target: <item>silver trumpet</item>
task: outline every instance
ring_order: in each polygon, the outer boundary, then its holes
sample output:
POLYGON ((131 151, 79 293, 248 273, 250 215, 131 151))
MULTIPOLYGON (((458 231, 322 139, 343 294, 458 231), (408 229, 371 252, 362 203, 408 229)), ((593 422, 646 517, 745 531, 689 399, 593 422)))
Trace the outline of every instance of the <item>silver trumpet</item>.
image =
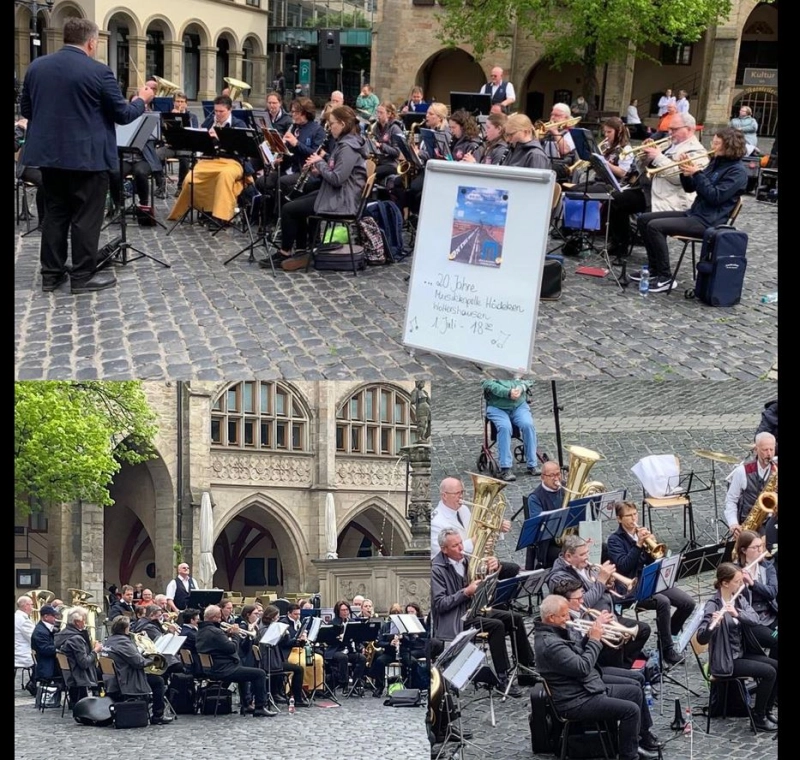
MULTIPOLYGON (((255 639, 257 632, 243 629, 239 628, 238 635, 242 638, 249 637, 255 639)), ((230 624, 225 622, 221 622, 220 627, 224 630, 228 630, 234 627, 235 624, 230 624)))
MULTIPOLYGON (((632 640, 635 639, 639 631, 638 625, 629 628, 615 621, 602 624, 603 632, 601 640, 608 647, 617 649, 632 640)), ((584 619, 568 620, 567 625, 578 630, 584 635, 588 635, 589 630, 593 627, 595 620, 600 616, 601 612, 581 605, 581 610, 592 618, 592 620, 584 619)))

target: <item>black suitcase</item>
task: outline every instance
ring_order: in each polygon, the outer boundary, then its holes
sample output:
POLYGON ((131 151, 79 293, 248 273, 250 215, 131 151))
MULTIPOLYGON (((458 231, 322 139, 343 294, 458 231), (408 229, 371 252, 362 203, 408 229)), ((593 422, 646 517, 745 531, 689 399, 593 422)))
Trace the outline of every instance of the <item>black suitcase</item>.
MULTIPOLYGON (((314 257, 314 268, 319 271, 352 271, 352 263, 348 246, 344 245, 333 251, 319 250, 314 257)), ((357 270, 363 270, 366 265, 366 258, 362 247, 357 245, 353 245, 354 255, 357 270)))
POLYGON ((207 715, 226 715, 232 713, 232 695, 229 689, 221 687, 221 685, 213 684, 205 687, 205 696, 201 698, 202 714, 207 715))
POLYGON ((707 305, 724 307, 736 305, 740 302, 746 268, 746 253, 748 238, 747 234, 730 226, 723 225, 706 230, 698 263, 694 289, 686 292, 686 298, 695 297, 707 305))
POLYGON ((547 256, 545 260, 542 281, 540 291, 540 300, 556 300, 560 299, 562 292, 562 284, 565 274, 563 264, 563 257, 553 257, 547 256))
POLYGON ((115 728, 139 728, 149 726, 149 710, 148 703, 143 700, 131 700, 133 701, 117 702, 112 704, 110 708, 115 728))
POLYGON ((556 753, 561 732, 561 724, 553 713, 543 685, 539 682, 530 691, 531 709, 529 719, 529 724, 531 736, 531 749, 534 754, 547 753, 556 753))
POLYGON ((174 710, 178 714, 192 714, 196 712, 196 693, 194 679, 193 675, 180 673, 174 673, 171 678, 168 694, 168 699, 174 710))

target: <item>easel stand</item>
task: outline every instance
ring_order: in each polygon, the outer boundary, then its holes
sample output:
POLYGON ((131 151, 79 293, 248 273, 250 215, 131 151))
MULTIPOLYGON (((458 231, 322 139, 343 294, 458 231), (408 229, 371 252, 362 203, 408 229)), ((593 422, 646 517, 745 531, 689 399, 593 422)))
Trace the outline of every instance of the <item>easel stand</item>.
MULTIPOLYGON (((184 181, 190 181, 190 202, 187 211, 183 213, 179 219, 174 222, 167 235, 171 234, 174 229, 188 218, 190 224, 194 224, 194 171, 199 155, 210 158, 216 157, 217 153, 216 143, 206 130, 178 129, 166 129, 164 139, 166 145, 176 151, 181 151, 190 154, 190 169, 184 181)), ((198 210, 198 215, 210 220, 210 215, 198 210)))
POLYGON ((98 271, 110 263, 115 263, 123 266, 143 258, 148 258, 166 268, 171 268, 171 265, 152 255, 134 246, 127 241, 127 223, 124 205, 125 197, 122 179, 124 156, 128 152, 128 148, 118 148, 120 179, 120 196, 119 200, 120 208, 119 222, 120 226, 120 237, 114 241, 114 245, 98 263, 94 271, 98 271), (136 255, 130 258, 128 251, 133 251, 136 255))

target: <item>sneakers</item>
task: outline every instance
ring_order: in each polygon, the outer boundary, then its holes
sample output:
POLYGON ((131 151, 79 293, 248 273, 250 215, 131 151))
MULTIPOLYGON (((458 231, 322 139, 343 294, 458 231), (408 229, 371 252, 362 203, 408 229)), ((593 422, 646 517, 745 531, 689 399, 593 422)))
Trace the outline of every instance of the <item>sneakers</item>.
POLYGON ((533 466, 528 466, 527 469, 527 474, 533 476, 541 476, 541 470, 539 467, 533 466))
POLYGON ((684 657, 677 653, 676 649, 670 649, 664 652, 664 660, 666 664, 671 665, 675 665, 683 661, 684 657))
POLYGON ((669 292, 677 287, 677 283, 672 277, 664 279, 660 278, 650 283, 650 292, 654 293, 665 292, 669 292))
POLYGON ((150 721, 151 725, 165 725, 169 724, 173 722, 173 717, 170 716, 160 715, 159 716, 153 715, 150 721))
POLYGON ((509 467, 500 471, 498 478, 499 479, 506 482, 512 482, 516 481, 516 477, 513 473, 509 467))
POLYGON ((637 282, 641 281, 642 278, 640 270, 635 270, 633 271, 628 273, 628 275, 629 279, 634 281, 637 282))
POLYGON ((285 271, 295 271, 300 269, 304 269, 307 265, 309 260, 309 255, 306 251, 302 253, 297 253, 281 262, 281 268, 285 271))

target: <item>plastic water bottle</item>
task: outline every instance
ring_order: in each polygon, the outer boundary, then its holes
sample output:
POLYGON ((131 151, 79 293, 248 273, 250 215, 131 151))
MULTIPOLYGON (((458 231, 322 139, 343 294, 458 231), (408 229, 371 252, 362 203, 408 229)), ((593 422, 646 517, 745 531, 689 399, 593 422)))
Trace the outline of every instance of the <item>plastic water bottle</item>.
POLYGON ((760 302, 764 304, 775 303, 778 301, 778 292, 772 292, 766 294, 761 297, 760 302))
POLYGON ((639 291, 641 296, 644 297, 649 293, 650 281, 649 268, 647 265, 643 265, 641 269, 641 279, 639 283, 639 291))
POLYGON ((683 732, 686 737, 691 736, 692 732, 692 715, 691 708, 687 706, 684 719, 685 721, 683 732))
POLYGON ((646 697, 646 702, 649 708, 652 708, 654 703, 653 698, 652 688, 650 682, 646 682, 644 689, 645 699, 646 697))
POLYGON ((288 710, 289 714, 295 714, 295 700, 293 696, 291 696, 289 700, 288 706, 288 710))

